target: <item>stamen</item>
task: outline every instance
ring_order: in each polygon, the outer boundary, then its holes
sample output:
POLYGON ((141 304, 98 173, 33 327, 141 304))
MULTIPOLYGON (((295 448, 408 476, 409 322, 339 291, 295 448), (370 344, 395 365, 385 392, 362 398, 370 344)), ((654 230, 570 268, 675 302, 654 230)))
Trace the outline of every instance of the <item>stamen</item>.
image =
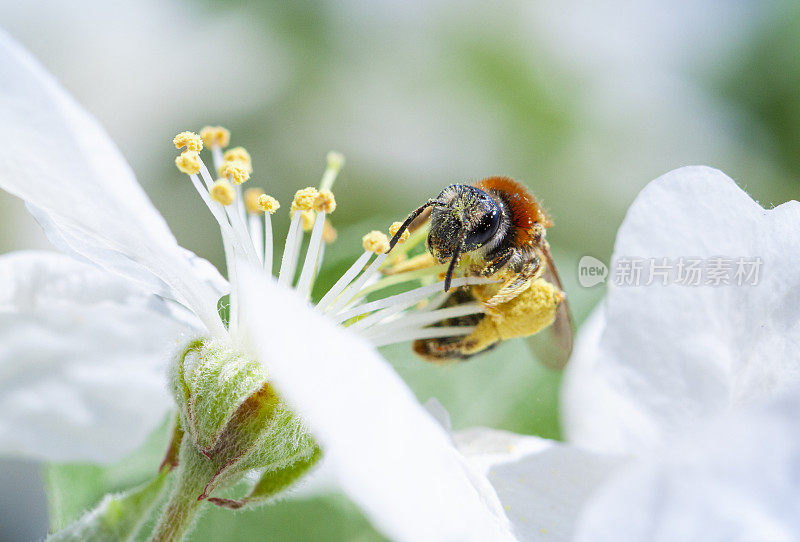
MULTIPOLYGON (((442 292, 430 300, 427 300, 427 303, 423 306, 416 309, 420 312, 432 311, 437 309, 444 305, 448 298, 452 292, 442 292)), ((424 300, 419 303, 424 304, 426 300, 424 300)))
POLYGON ((262 195, 265 195, 264 191, 260 188, 249 188, 244 193, 244 202, 246 211, 251 214, 260 215, 263 211, 259 204, 259 200, 262 195))
POLYGON ((260 262, 263 262, 265 246, 264 231, 262 224, 262 212, 258 204, 258 198, 264 194, 263 190, 259 188, 249 188, 243 193, 244 205, 247 212, 247 224, 250 236, 256 253, 260 262))
POLYGON ((323 227, 323 238, 324 243, 329 244, 335 242, 338 236, 337 230, 332 226, 330 220, 326 220, 323 227))
POLYGON ((426 338, 439 338, 457 336, 464 336, 473 332, 477 326, 443 326, 441 327, 426 328, 420 329, 404 330, 397 332, 388 332, 383 335, 368 339, 374 346, 378 347, 403 342, 426 338))
POLYGON ((394 320, 390 322, 381 322, 373 326, 368 332, 370 336, 384 333, 387 329, 394 330, 402 329, 410 327, 420 328, 449 318, 453 318, 485 312, 483 306, 479 303, 466 303, 464 304, 431 311, 411 313, 403 316, 402 320, 394 320))
POLYGON ((253 174, 252 161, 249 152, 243 147, 239 146, 230 149, 225 152, 222 159, 226 162, 240 162, 247 165, 249 173, 253 174))
POLYGON ((348 329, 357 330, 365 330, 382 321, 404 310, 413 305, 416 301, 413 300, 406 303, 400 303, 377 311, 355 322, 348 326, 348 329))
POLYGON ((273 249, 272 245, 273 238, 271 222, 271 216, 280 206, 279 202, 274 198, 265 194, 263 194, 258 197, 257 203, 259 208, 264 214, 264 268, 271 276, 272 272, 272 267, 273 249))
MULTIPOLYGON (((341 322, 348 320, 356 316, 384 308, 398 303, 413 302, 423 299, 443 289, 444 280, 431 285, 422 286, 412 290, 363 304, 352 308, 335 315, 336 321, 341 322)), ((452 281, 451 287, 454 288, 466 285, 473 285, 494 283, 498 282, 497 280, 481 278, 482 277, 461 277, 452 281)))
MULTIPOLYGON (((237 241, 237 247, 240 252, 255 262, 256 256, 245 225, 241 216, 233 206, 226 206, 224 208, 235 237, 237 241)), ((214 183, 207 168, 201 159, 198 159, 200 166, 200 172, 206 185, 210 188, 214 183)), ((233 264, 230 262, 229 267, 233 264)))
POLYGON ((331 312, 336 313, 345 307, 357 294, 368 280, 377 272, 387 255, 384 253, 378 255, 362 274, 350 285, 345 289, 339 297, 326 312, 331 312))
MULTIPOLYGON (((395 235, 402 225, 403 223, 399 221, 395 221, 397 222, 393 222, 389 229, 389 236, 392 237, 395 235)), ((401 235, 398 240, 398 244, 403 243, 410 237, 410 233, 407 228, 401 235)))
POLYGON ((224 243, 226 241, 230 244, 234 244, 236 240, 235 234, 221 210, 210 197, 208 192, 202 185, 196 174, 194 174, 189 176, 195 188, 209 209, 219 224, 224 243))
POLYGON ((328 306, 351 282, 363 269, 373 254, 371 251, 365 251, 337 281, 334 285, 323 297, 317 305, 317 308, 324 312, 328 306))
POLYGON ((388 236, 382 232, 374 230, 362 236, 362 245, 365 250, 379 254, 383 254, 388 250, 389 244, 388 236))
POLYGON ((234 184, 239 185, 249 180, 250 176, 250 168, 246 163, 239 161, 225 161, 218 170, 221 176, 229 178, 234 184))
POLYGON ((300 213, 295 213, 292 217, 288 233, 286 238, 278 279, 279 284, 285 285, 289 285, 294 277, 296 266, 296 256, 293 255, 295 245, 300 234, 300 213))
POLYGON ((311 285, 320 251, 319 250, 321 243, 323 229, 326 217, 326 212, 321 210, 317 215, 308 247, 304 263, 298 283, 297 290, 301 296, 308 298, 310 294, 311 285))
POLYGON ((184 147, 188 150, 198 152, 202 150, 203 146, 202 139, 196 133, 188 131, 184 131, 175 136, 173 142, 176 148, 180 149, 184 147))
POLYGON ((326 157, 327 165, 320 184, 320 191, 333 189, 332 187, 338 175, 345 163, 345 158, 341 153, 334 151, 330 151, 326 157))
POLYGON ((373 284, 362 289, 359 293, 359 298, 387 287, 417 279, 428 277, 438 277, 440 273, 444 272, 447 268, 446 264, 443 264, 434 266, 385 276, 373 284))
POLYGON ((430 226, 429 222, 421 226, 411 234, 407 241, 401 244, 399 242, 392 250, 389 257, 386 262, 386 266, 391 266, 406 257, 409 252, 419 244, 424 242, 427 238, 430 226))
POLYGON ((387 256, 386 251, 388 248, 388 239, 386 235, 378 231, 372 231, 362 237, 362 244, 367 254, 372 253, 378 254, 377 256, 364 273, 352 284, 345 289, 337 300, 330 307, 329 311, 336 312, 345 307, 359 292, 366 283, 378 270, 387 256))
POLYGON ((235 199, 235 192, 233 187, 227 179, 220 179, 215 181, 209 192, 212 199, 224 206, 232 204, 235 199))
POLYGON ((274 198, 268 195, 264 194, 258 198, 258 205, 261 211, 271 215, 280 208, 279 202, 274 198))
POLYGON ((175 164, 180 171, 188 175, 193 175, 198 173, 200 169, 200 161, 198 152, 196 151, 187 150, 175 159, 175 164))
POLYGON ((312 211, 301 211, 300 214, 301 225, 303 232, 309 232, 314 227, 316 214, 312 211))
POLYGON ((314 201, 313 206, 314 210, 318 212, 324 212, 330 215, 336 208, 336 202, 333 193, 328 189, 324 189, 319 192, 314 201))
POLYGON ((313 209, 315 200, 319 194, 318 190, 313 187, 307 187, 300 190, 296 191, 294 198, 291 205, 290 212, 293 216, 296 211, 309 211, 313 209))
POLYGON ((227 147, 230 141, 230 132, 222 126, 205 126, 200 131, 200 135, 206 147, 211 148, 217 147, 222 148, 227 147))

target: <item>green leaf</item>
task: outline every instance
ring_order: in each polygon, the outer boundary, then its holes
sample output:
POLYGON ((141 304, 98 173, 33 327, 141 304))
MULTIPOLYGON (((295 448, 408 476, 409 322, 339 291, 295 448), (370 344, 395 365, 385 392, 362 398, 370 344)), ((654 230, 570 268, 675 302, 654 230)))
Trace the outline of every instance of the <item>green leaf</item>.
POLYGON ((71 464, 49 464, 45 472, 45 482, 48 498, 48 506, 50 521, 50 533, 62 529, 80 517, 85 511, 95 507, 104 495, 127 490, 150 479, 155 475, 167 449, 171 434, 171 416, 166 418, 163 424, 155 430, 141 448, 122 461, 109 465, 71 464))
POLYGON ((47 538, 51 542, 129 540, 134 537, 158 501, 160 493, 164 486, 169 473, 169 469, 163 469, 153 480, 136 488, 123 493, 106 495, 95 509, 90 511, 66 528, 47 538))
POLYGON ((385 540, 369 523, 356 506, 344 496, 328 495, 313 498, 280 502, 256 509, 233 512, 224 508, 212 507, 202 516, 189 538, 189 542, 216 542, 220 540, 278 540, 285 542, 316 540, 323 540, 327 542, 352 541, 366 542, 385 540))

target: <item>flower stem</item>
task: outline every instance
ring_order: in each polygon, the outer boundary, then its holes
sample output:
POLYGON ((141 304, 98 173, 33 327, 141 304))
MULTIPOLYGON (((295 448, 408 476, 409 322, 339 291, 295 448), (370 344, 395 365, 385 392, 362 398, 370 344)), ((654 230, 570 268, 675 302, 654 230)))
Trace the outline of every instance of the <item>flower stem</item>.
POLYGON ((174 488, 168 502, 161 515, 151 537, 151 542, 172 542, 182 540, 190 531, 204 502, 198 499, 209 480, 213 477, 214 469, 211 461, 207 458, 196 448, 187 433, 182 440, 180 454, 180 461, 174 488))

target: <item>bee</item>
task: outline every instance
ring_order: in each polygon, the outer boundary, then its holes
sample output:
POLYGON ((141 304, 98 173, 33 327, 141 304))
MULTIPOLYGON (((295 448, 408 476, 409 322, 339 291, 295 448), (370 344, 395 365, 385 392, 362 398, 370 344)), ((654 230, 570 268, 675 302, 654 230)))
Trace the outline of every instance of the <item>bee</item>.
POLYGON ((444 279, 444 291, 448 292, 457 271, 466 276, 493 278, 499 281, 492 284, 460 287, 448 297, 445 307, 478 301, 484 305, 485 312, 443 320, 433 326, 475 326, 475 330, 466 336, 418 339, 412 345, 414 352, 429 361, 438 362, 468 358, 491 347, 508 338, 532 336, 545 328, 551 329, 555 340, 549 344, 536 341, 534 347, 542 358, 542 345, 546 350, 543 361, 551 366, 562 367, 572 350, 573 325, 568 305, 545 235, 552 222, 535 197, 520 183, 508 177, 490 177, 473 184, 452 184, 411 213, 390 240, 390 251, 400 239, 404 231, 424 220, 431 222, 426 242, 431 264, 448 264, 444 279))

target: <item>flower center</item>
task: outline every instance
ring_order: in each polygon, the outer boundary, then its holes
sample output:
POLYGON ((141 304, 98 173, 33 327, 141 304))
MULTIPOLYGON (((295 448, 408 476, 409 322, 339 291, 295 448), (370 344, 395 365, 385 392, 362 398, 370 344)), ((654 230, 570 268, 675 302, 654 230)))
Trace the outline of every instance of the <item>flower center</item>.
MULTIPOLYGON (((406 230, 391 251, 387 234, 377 231, 368 232, 362 239, 363 252, 314 307, 338 323, 358 333, 377 346, 432 337, 450 337, 467 335, 475 331, 475 326, 462 324, 465 320, 454 320, 458 325, 443 325, 442 321, 485 312, 480 303, 464 303, 442 309, 447 298, 441 278, 446 266, 436 265, 424 251, 423 244, 428 232, 426 224, 410 233, 406 230), (386 288, 408 285, 407 291, 393 295, 382 295, 386 288)), ((239 321, 238 302, 240 294, 236 268, 237 262, 243 259, 263 268, 265 273, 272 276, 274 246, 271 219, 281 204, 261 189, 253 188, 243 192, 242 185, 250 180, 253 169, 250 155, 243 147, 235 147, 223 152, 230 139, 230 133, 222 127, 205 127, 199 134, 184 132, 175 137, 175 147, 187 149, 175 160, 177 168, 189 176, 195 188, 219 224, 224 247, 231 290, 228 330, 235 335, 239 321), (219 175, 214 179, 200 156, 204 147, 211 151, 214 169, 219 175)), ((308 187, 297 191, 290 207, 290 226, 284 243, 277 280, 283 286, 293 288, 305 299, 310 300, 311 291, 323 260, 326 245, 337 237, 328 217, 336 208, 332 187, 344 164, 344 157, 335 151, 327 154, 327 164, 318 187, 308 187), (306 232, 311 235, 301 265, 301 249, 306 232)), ((475 277, 462 277, 452 281, 452 287, 485 284, 497 281, 475 277)), ((400 225, 398 221, 388 231, 394 236, 400 225)))

